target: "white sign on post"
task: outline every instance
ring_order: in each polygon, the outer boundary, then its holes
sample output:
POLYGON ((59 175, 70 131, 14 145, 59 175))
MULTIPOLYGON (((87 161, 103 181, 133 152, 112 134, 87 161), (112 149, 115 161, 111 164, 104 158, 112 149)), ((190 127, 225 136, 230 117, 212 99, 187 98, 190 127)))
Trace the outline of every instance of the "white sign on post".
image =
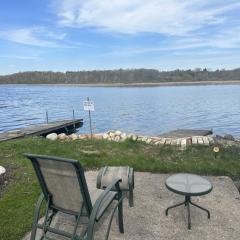
POLYGON ((85 101, 83 102, 84 110, 85 111, 94 111, 94 102, 92 101, 85 101))
POLYGON ((87 99, 88 100, 83 102, 84 110, 84 111, 88 111, 89 115, 89 123, 91 135, 91 139, 93 136, 92 127, 91 112, 94 111, 94 102, 89 100, 89 96, 87 99))

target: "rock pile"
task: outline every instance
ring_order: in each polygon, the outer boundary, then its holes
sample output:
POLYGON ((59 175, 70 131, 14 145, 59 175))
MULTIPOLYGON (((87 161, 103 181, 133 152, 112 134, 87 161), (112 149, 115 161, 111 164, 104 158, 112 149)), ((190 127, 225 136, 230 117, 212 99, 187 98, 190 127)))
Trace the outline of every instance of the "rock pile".
MULTIPOLYGON (((67 135, 64 133, 59 134, 53 133, 46 135, 46 138, 53 141, 58 140, 62 140, 62 141, 66 140, 70 141, 79 140, 87 139, 91 139, 91 135, 89 134, 81 134, 79 135, 74 133, 70 135, 67 135)), ((103 139, 103 134, 94 134, 92 138, 95 139, 103 139)))
POLYGON ((102 138, 106 140, 113 141, 117 142, 124 141, 128 138, 132 137, 132 134, 131 136, 126 134, 127 133, 122 133, 122 132, 118 130, 116 131, 109 131, 103 134, 102 137, 102 138))
POLYGON ((240 139, 235 139, 232 135, 228 134, 227 134, 223 136, 217 135, 216 135, 214 139, 215 139, 215 143, 219 145, 230 146, 239 146, 240 144, 240 139))
MULTIPOLYGON (((182 138, 172 138, 156 137, 144 136, 133 134, 127 134, 118 130, 116 131, 109 131, 105 133, 95 134, 92 137, 94 139, 101 139, 109 141, 119 142, 123 142, 127 139, 131 139, 133 141, 139 141, 144 142, 148 144, 161 145, 172 145, 179 146, 183 148, 184 148, 189 145, 209 145, 214 144, 215 140, 212 136, 197 136, 182 138)), ((67 135, 63 133, 57 135, 56 133, 52 133, 46 136, 46 138, 52 140, 66 140, 71 141, 78 140, 91 139, 91 136, 92 135, 86 134, 81 134, 79 135, 75 134, 67 135)))
POLYGON ((122 133, 122 132, 118 130, 116 131, 109 131, 103 134, 102 138, 106 140, 118 142, 125 141, 126 139, 130 139, 134 141, 139 141, 144 142, 148 144, 161 145, 172 145, 185 147, 184 146, 195 144, 202 145, 209 145, 214 143, 214 138, 210 136, 198 136, 182 138, 169 138, 159 137, 143 136, 139 135, 122 133))

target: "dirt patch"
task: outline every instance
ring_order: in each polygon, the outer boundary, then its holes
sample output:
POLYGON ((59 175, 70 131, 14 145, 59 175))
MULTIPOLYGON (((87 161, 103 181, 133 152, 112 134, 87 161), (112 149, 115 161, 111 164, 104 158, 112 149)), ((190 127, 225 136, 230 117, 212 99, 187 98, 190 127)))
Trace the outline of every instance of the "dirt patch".
POLYGON ((97 155, 101 153, 97 150, 80 150, 80 152, 81 152, 88 155, 92 155, 92 154, 96 155, 97 153, 97 155))
POLYGON ((157 152, 153 151, 153 147, 150 145, 143 145, 143 152, 144 154, 149 156, 150 154, 151 156, 154 155, 159 154, 157 152))

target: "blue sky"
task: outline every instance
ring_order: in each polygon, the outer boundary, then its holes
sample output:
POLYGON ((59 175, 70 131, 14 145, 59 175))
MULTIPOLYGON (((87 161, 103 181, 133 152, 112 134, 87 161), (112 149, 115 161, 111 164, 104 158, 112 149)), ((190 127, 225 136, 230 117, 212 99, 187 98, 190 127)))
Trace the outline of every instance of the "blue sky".
POLYGON ((100 69, 139 68, 154 68, 159 70, 186 69, 199 67, 212 69, 221 68, 231 69, 240 67, 240 1, 208 0, 150 0, 146 1, 138 0, 35 0, 28 1, 10 0, 1 0, 0 5, 0 74, 7 74, 22 71, 42 70, 61 71, 70 71, 100 69))

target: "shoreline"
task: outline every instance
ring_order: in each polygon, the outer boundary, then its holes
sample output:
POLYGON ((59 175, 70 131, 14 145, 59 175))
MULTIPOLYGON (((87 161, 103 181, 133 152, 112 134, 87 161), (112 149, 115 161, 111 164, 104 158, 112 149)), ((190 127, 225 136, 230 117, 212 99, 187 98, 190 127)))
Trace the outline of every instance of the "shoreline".
POLYGON ((166 82, 152 83, 154 82, 148 83, 108 83, 84 84, 68 83, 70 84, 64 83, 14 83, 0 83, 0 87, 2 85, 33 85, 42 86, 57 86, 61 87, 61 86, 82 87, 147 87, 176 86, 191 86, 200 85, 198 86, 207 85, 240 85, 240 80, 223 80, 219 81, 200 81, 192 82, 194 81, 184 82, 166 82))

